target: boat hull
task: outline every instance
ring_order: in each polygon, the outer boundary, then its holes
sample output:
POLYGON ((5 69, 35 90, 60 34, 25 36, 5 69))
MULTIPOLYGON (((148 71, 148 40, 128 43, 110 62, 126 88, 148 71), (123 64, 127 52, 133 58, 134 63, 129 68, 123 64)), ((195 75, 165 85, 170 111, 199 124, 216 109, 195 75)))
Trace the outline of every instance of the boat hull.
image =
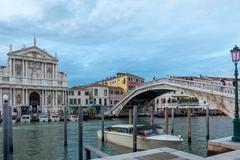
MULTIPOLYGON (((151 149, 163 147, 175 147, 181 143, 183 141, 179 140, 175 140, 177 141, 171 140, 172 141, 164 140, 160 140, 144 138, 139 136, 137 136, 137 148, 141 150, 151 149)), ((129 134, 124 133, 112 132, 105 131, 104 134, 105 141, 109 142, 122 146, 130 148, 133 148, 133 136, 129 134)), ((101 139, 102 136, 101 131, 98 131, 97 134, 98 139, 101 139)))

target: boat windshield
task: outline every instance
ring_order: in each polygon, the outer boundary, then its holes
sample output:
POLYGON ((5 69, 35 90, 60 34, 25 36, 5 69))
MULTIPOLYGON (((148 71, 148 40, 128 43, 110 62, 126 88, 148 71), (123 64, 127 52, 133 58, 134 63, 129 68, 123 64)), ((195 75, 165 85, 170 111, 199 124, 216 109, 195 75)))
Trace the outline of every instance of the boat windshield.
POLYGON ((163 129, 161 128, 150 128, 146 129, 139 129, 138 131, 138 135, 143 136, 150 136, 159 135, 163 134, 163 129))

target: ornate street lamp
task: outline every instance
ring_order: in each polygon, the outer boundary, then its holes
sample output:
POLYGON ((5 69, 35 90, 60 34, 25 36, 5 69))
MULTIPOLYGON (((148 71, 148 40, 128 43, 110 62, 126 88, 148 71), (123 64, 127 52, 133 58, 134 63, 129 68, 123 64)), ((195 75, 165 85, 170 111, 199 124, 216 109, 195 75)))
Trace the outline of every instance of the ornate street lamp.
POLYGON ((239 116, 238 99, 238 70, 237 65, 240 59, 240 51, 239 46, 238 48, 235 44, 235 47, 231 50, 232 60, 234 62, 235 68, 235 74, 234 72, 235 78, 235 109, 234 113, 233 128, 233 134, 232 141, 235 142, 240 142, 240 123, 239 116))

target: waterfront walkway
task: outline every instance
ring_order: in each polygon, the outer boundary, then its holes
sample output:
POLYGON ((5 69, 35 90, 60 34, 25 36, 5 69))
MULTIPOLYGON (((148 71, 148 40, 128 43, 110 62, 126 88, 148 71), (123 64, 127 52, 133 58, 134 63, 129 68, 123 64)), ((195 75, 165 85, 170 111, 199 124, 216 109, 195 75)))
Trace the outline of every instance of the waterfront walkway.
POLYGON ((96 160, 140 160, 240 160, 240 152, 239 150, 225 153, 209 157, 206 158, 195 155, 185 152, 170 148, 163 147, 165 148, 161 148, 143 151, 131 153, 124 154, 113 156, 95 159, 96 160))

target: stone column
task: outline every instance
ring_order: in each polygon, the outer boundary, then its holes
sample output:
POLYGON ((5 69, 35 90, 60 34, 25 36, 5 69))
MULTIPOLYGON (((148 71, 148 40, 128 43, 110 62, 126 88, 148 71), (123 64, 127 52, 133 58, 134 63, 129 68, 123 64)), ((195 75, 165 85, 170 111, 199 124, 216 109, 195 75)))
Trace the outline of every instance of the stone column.
POLYGON ((58 67, 57 63, 55 66, 55 79, 57 79, 58 67))
POLYGON ((28 76, 28 61, 26 61, 26 67, 25 65, 26 69, 26 74, 25 74, 27 78, 28 76))
POLYGON ((9 67, 9 72, 11 76, 12 74, 12 59, 9 59, 9 65, 8 63, 9 67))
POLYGON ((55 108, 58 104, 57 103, 57 91, 55 91, 55 108))
POLYGON ((26 101, 26 105, 29 105, 28 93, 28 89, 26 89, 26 94, 25 95, 26 101))
POLYGON ((13 106, 16 106, 16 88, 13 88, 13 106))
POLYGON ((24 62, 24 60, 22 60, 22 77, 26 76, 25 75, 24 62))
POLYGON ((44 90, 42 90, 41 101, 41 106, 43 109, 44 105, 44 90))
POLYGON ((45 78, 47 78, 47 63, 45 63, 45 69, 44 70, 45 74, 45 78))
POLYGON ((52 79, 54 79, 54 64, 52 64, 52 79))
POLYGON ((15 71, 15 59, 13 59, 13 76, 15 77, 16 76, 15 71))
POLYGON ((12 101, 13 99, 12 96, 13 98, 12 93, 12 89, 10 85, 9 92, 9 105, 12 106, 12 101))
POLYGON ((41 67, 41 76, 43 80, 44 77, 44 62, 42 62, 41 67))
POLYGON ((25 99, 24 101, 25 97, 24 92, 24 88, 22 88, 22 105, 26 104, 25 103, 25 99))

